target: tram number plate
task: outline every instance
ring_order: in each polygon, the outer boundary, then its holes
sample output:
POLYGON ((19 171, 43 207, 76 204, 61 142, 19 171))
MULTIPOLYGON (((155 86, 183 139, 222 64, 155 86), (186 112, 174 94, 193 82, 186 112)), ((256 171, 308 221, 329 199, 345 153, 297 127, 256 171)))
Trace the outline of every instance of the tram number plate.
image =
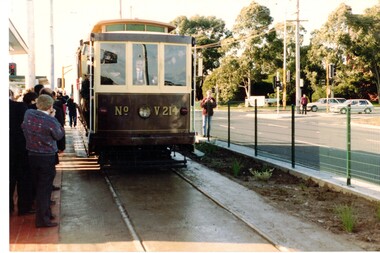
MULTIPOLYGON (((165 116, 178 115, 179 113, 179 109, 175 106, 154 106, 154 112, 156 116, 165 116)), ((115 111, 114 115, 117 116, 128 115, 129 109, 129 107, 127 106, 115 106, 115 111)))
POLYGON ((178 115, 179 111, 179 109, 175 106, 154 106, 154 111, 156 116, 163 115, 161 116, 165 116, 178 115))

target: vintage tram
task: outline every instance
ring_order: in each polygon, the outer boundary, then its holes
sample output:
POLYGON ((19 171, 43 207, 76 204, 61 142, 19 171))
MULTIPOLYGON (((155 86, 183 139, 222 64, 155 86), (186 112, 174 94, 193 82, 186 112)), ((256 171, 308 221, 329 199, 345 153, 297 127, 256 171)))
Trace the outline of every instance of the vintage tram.
MULTIPOLYGON (((147 165, 167 164, 173 151, 194 150, 195 135, 193 127, 193 118, 192 51, 195 42, 192 37, 169 34, 175 27, 170 24, 153 21, 134 19, 118 19, 98 22, 93 28, 87 40, 81 40, 77 53, 78 73, 78 83, 80 83, 80 113, 87 132, 87 147, 88 155, 97 155, 102 166, 128 163, 129 166, 138 164, 147 165)), ((172 160, 172 166, 178 163, 187 163, 172 160)))

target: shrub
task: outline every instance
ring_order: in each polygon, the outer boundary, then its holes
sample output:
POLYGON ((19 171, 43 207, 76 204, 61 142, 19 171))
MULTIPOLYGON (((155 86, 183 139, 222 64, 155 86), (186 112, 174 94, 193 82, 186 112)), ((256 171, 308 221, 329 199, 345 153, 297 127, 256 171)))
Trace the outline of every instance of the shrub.
POLYGON ((269 180, 270 179, 272 175, 273 169, 266 168, 262 171, 253 170, 251 167, 249 170, 250 172, 256 180, 265 181, 265 182, 269 180))

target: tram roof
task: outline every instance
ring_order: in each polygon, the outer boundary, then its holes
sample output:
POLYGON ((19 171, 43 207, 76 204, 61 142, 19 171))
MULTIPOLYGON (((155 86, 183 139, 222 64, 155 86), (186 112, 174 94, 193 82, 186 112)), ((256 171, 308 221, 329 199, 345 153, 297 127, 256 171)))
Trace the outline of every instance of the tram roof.
POLYGON ((150 20, 138 19, 115 19, 113 20, 102 20, 95 24, 92 30, 93 33, 100 33, 104 31, 103 27, 110 25, 138 25, 147 25, 165 28, 167 28, 167 32, 170 32, 176 28, 176 27, 169 23, 162 22, 150 20))

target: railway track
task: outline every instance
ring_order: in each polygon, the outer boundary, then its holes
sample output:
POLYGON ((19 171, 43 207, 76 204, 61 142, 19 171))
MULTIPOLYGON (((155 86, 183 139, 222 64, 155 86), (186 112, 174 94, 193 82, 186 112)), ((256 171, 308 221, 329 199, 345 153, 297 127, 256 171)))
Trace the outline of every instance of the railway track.
MULTIPOLYGON (((188 242, 183 242, 185 246, 177 244, 183 241, 182 236, 170 236, 178 233, 186 234, 186 238, 191 237, 197 238, 202 237, 211 238, 204 240, 207 246, 202 251, 219 251, 226 247, 234 251, 283 251, 288 250, 280 246, 267 235, 238 214, 229 206, 222 203, 206 190, 202 189, 193 179, 181 172, 187 169, 173 169, 165 171, 150 171, 129 173, 118 170, 107 169, 102 172, 122 218, 130 233, 137 251, 162 251, 175 250, 181 251, 184 246, 187 251, 194 251, 193 247, 189 247, 188 242), (175 238, 172 245, 157 246, 146 238, 153 234, 148 231, 149 224, 143 221, 143 215, 150 216, 158 216, 163 220, 167 219, 166 228, 162 227, 162 223, 152 219, 151 229, 161 234, 153 236, 160 238, 162 231, 169 234, 163 237, 175 238), (183 213, 198 212, 193 210, 194 206, 185 204, 187 198, 191 200, 195 194, 198 204, 206 215, 196 215, 190 219, 188 217, 176 214, 170 215, 173 209, 183 213), (216 224, 208 224, 207 219, 214 220, 225 220, 216 224), (146 184, 146 190, 142 188, 141 179, 146 184), (179 194, 184 196, 182 200, 175 198, 179 194), (210 234, 208 230, 214 230, 214 235, 210 234), (138 194, 140 199, 132 198, 138 194), (202 220, 206 220, 206 224, 202 224, 202 220), (176 224, 184 227, 179 229, 176 224), (243 239, 239 239, 239 233, 243 239), (159 204, 161 198, 163 203, 159 204), (161 186, 165 188, 160 190, 161 186), (216 215, 215 217, 206 217, 216 215)), ((190 166, 200 167, 202 166, 189 160, 190 166)), ((175 159, 183 159, 180 155, 175 159)), ((200 240, 195 248, 199 247, 200 240)))
MULTIPOLYGON (((321 251, 344 251, 359 248, 331 234, 271 206, 257 194, 223 176, 187 159, 187 168, 168 170, 148 170, 132 171, 108 169, 99 171, 99 165, 91 159, 82 157, 82 138, 78 135, 73 141, 77 158, 69 157, 67 162, 63 161, 59 166, 63 169, 60 236, 62 244, 69 247, 75 242, 94 251, 210 251, 312 251, 317 249, 321 251), (109 183, 113 187, 111 192, 109 183)), ((183 160, 178 152, 174 159, 183 160)))

